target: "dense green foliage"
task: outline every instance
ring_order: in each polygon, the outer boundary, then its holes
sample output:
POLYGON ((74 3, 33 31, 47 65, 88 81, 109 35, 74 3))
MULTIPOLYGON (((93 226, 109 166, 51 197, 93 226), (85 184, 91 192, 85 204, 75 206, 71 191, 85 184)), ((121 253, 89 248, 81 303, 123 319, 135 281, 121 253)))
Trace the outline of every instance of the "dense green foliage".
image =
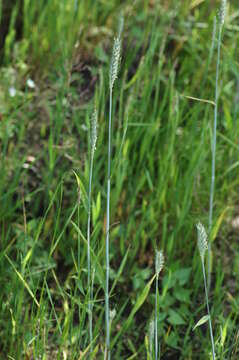
MULTIPOLYGON (((4 45, 1 51, 0 84, 0 137, 1 151, 0 174, 0 359, 86 359, 89 348, 88 326, 87 221, 88 203, 87 198, 90 167, 90 118, 95 106, 98 113, 98 138, 95 152, 92 185, 91 260, 94 271, 93 332, 93 359, 103 359, 105 346, 105 247, 107 180, 107 155, 110 59, 120 13, 124 14, 124 30, 122 36, 122 56, 118 78, 114 85, 112 147, 110 255, 110 302, 112 359, 150 359, 155 300, 155 249, 163 249, 166 263, 159 275, 158 318, 158 335, 162 359, 211 359, 211 346, 208 323, 193 328, 200 318, 207 316, 200 257, 197 250, 196 222, 201 221, 207 229, 211 176, 212 140, 216 63, 216 47, 212 48, 213 21, 221 1, 173 1, 141 0, 129 1, 25 0, 14 2, 12 9, 6 11, 0 0, 1 24, 8 23, 4 45)), ((239 96, 238 46, 239 36, 237 1, 230 1, 223 31, 220 72, 214 213, 212 231, 212 280, 209 298, 217 359, 238 359, 239 270, 238 212, 239 96)))

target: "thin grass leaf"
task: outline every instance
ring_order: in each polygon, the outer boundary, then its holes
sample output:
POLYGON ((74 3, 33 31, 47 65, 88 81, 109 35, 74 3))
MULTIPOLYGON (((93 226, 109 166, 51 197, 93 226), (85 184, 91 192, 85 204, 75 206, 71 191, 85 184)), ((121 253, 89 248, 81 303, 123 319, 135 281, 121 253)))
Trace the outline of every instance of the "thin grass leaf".
MULTIPOLYGON (((91 248, 90 247, 91 256, 93 260, 93 262, 96 268, 96 274, 101 285, 104 290, 104 272, 102 266, 101 266, 97 255, 95 254, 93 249, 91 248)), ((88 246, 87 240, 80 229, 74 221, 71 221, 71 223, 77 232, 80 236, 80 237, 83 241, 87 248, 87 244, 88 246)))
POLYGON ((111 296, 120 277, 123 271, 126 264, 126 263, 129 253, 130 248, 128 248, 124 257, 121 263, 118 271, 115 278, 110 291, 110 296, 111 296))
POLYGON ((4 255, 10 264, 13 268, 17 275, 24 285, 30 295, 39 309, 40 305, 31 289, 27 283, 26 281, 21 274, 16 268, 14 264, 9 257, 6 254, 4 255))
POLYGON ((206 323, 207 321, 208 323, 209 317, 210 319, 209 315, 204 315, 196 324, 193 328, 193 331, 198 327, 206 323))

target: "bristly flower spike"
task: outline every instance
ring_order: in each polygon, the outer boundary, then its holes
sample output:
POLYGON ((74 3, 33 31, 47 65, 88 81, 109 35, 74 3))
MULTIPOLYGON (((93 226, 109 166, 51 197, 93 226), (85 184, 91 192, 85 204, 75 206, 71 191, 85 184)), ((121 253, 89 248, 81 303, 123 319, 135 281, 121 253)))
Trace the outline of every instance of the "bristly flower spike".
POLYGON ((92 153, 94 153, 96 148, 97 136, 97 126, 98 128, 97 112, 95 108, 91 118, 91 147, 92 153))
POLYGON ((110 69, 110 88, 112 91, 114 83, 117 78, 118 74, 119 66, 120 62, 121 44, 121 40, 120 33, 114 40, 114 41, 111 64, 110 69))
POLYGON ((159 274, 162 270, 164 265, 164 257, 162 249, 161 251, 156 251, 155 264, 155 271, 157 276, 159 276, 159 274))
POLYGON ((220 24, 223 25, 225 21, 226 13, 227 0, 221 0, 221 6, 219 14, 220 24))
POLYGON ((198 237, 198 242, 197 240, 199 252, 201 257, 202 261, 204 261, 205 253, 208 248, 207 235, 206 231, 203 225, 199 222, 196 226, 197 227, 198 237))

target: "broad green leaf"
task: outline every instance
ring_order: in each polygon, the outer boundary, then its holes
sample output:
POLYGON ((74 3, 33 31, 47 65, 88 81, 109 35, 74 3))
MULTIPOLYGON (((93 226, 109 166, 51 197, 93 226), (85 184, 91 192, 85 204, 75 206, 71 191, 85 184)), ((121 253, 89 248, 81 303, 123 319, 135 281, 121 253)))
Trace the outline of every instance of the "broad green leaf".
POLYGON ((209 315, 204 315, 196 324, 193 328, 193 331, 198 327, 202 325, 207 322, 208 322, 209 318, 209 315))
POLYGON ((172 296, 168 291, 165 296, 159 296, 160 302, 161 305, 163 309, 165 309, 166 312, 167 310, 167 309, 173 306, 177 300, 176 300, 175 296, 172 296))
POLYGON ((166 335, 166 344, 173 348, 178 348, 178 344, 180 340, 179 337, 176 332, 172 331, 167 337, 166 335))
POLYGON ((189 303, 191 302, 190 297, 191 292, 190 290, 179 287, 177 287, 173 292, 173 294, 177 300, 181 301, 179 302, 189 303))
POLYGON ((186 323, 184 319, 183 319, 179 313, 174 310, 170 309, 169 312, 168 322, 173 325, 184 325, 186 323))
POLYGON ((163 283, 163 296, 164 298, 166 294, 169 289, 173 288, 176 284, 176 279, 173 275, 172 271, 169 268, 168 274, 166 274, 163 278, 162 285, 163 283))
POLYGON ((185 284, 189 281, 190 273, 191 275, 191 269, 192 271, 191 267, 189 268, 183 268, 178 270, 174 273, 173 274, 172 276, 176 278, 178 281, 180 285, 184 285, 185 284))

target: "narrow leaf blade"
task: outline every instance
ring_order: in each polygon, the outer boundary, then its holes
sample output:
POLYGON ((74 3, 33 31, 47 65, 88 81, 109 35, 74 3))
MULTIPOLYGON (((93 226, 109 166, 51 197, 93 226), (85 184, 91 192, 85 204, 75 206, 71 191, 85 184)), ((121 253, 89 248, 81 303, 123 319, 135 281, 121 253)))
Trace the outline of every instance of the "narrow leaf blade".
POLYGON ((208 322, 209 318, 209 315, 204 315, 196 324, 193 328, 193 331, 198 327, 202 325, 207 322, 208 322))

